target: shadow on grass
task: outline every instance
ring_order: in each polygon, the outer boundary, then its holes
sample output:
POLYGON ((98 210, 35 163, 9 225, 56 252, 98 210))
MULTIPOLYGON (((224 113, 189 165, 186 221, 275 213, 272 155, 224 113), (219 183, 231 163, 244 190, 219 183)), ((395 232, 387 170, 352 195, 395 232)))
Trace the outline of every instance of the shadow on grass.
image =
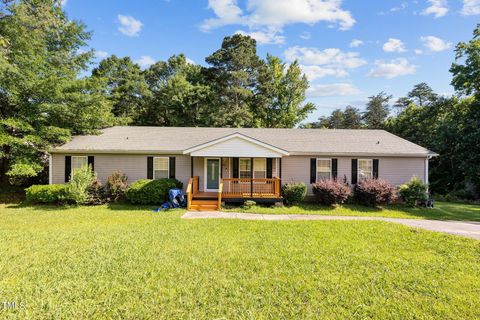
POLYGON ((23 209, 45 211, 61 211, 80 208, 88 208, 103 207, 108 210, 117 211, 151 211, 159 207, 159 205, 136 205, 125 203, 115 203, 100 205, 84 206, 80 206, 68 204, 34 204, 24 201, 23 202, 9 203, 5 203, 5 208, 12 209, 23 209))

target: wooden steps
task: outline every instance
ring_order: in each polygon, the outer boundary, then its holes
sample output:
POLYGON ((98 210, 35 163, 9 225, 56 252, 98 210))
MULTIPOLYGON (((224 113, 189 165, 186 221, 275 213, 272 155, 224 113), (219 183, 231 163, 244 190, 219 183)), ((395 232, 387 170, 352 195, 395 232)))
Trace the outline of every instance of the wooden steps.
POLYGON ((206 200, 192 199, 189 210, 200 211, 215 211, 219 210, 218 205, 218 200, 206 200))

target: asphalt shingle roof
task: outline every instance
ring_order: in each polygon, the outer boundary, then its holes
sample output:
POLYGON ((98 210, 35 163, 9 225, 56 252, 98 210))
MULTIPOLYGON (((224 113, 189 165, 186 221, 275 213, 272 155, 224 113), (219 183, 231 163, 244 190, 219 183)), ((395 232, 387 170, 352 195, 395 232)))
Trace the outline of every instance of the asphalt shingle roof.
POLYGON ((336 155, 365 155, 370 154, 386 156, 424 156, 436 154, 422 147, 383 130, 313 129, 277 129, 255 128, 207 128, 173 127, 118 126, 101 130, 99 135, 76 136, 69 142, 50 151, 55 152, 86 152, 139 153, 143 152, 150 153, 181 153, 185 150, 198 145, 236 133, 242 134, 287 151, 292 155, 300 154, 309 155, 323 154, 336 155))

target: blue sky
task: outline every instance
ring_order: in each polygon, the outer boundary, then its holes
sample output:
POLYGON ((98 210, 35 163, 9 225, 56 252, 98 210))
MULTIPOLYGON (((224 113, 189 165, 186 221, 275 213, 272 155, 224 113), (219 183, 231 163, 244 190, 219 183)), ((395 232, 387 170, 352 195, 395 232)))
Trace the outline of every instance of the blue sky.
POLYGON ((252 35, 258 42, 258 54, 263 57, 268 53, 278 56, 288 62, 298 59, 309 79, 311 86, 308 92, 308 100, 313 102, 319 107, 307 120, 315 120, 321 115, 326 115, 336 108, 343 108, 349 104, 363 109, 367 97, 383 90, 395 97, 403 96, 417 83, 426 82, 437 92, 444 94, 453 94, 448 70, 454 58, 454 45, 460 41, 468 41, 472 36, 472 31, 480 20, 480 0, 419 0, 415 1, 299 0, 200 0, 193 1, 176 0, 64 0, 63 5, 70 18, 83 21, 93 34, 90 46, 97 51, 97 59, 112 54, 131 57, 145 67, 157 60, 164 60, 174 54, 183 53, 194 62, 205 65, 204 58, 219 48, 223 37, 239 32, 252 35))

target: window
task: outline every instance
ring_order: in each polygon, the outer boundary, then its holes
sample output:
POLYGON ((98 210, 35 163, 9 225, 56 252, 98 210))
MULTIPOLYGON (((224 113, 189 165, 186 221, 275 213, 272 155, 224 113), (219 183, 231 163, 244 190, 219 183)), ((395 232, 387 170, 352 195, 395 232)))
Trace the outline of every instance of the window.
POLYGON ((373 177, 373 163, 372 159, 359 159, 358 162, 358 176, 359 180, 370 179, 373 177))
POLYGON ((88 157, 86 156, 72 156, 71 159, 71 168, 72 172, 83 167, 84 166, 88 165, 88 157))
POLYGON ((156 157, 154 158, 154 162, 153 171, 154 169, 153 177, 154 179, 169 178, 169 158, 167 157, 156 157))
POLYGON ((266 178, 266 159, 264 158, 255 158, 254 161, 254 178, 266 178))
POLYGON ((331 179, 331 159, 317 159, 317 174, 316 179, 317 181, 322 180, 327 180, 331 179))
POLYGON ((240 158, 239 161, 239 178, 251 178, 251 159, 247 158, 240 158))

